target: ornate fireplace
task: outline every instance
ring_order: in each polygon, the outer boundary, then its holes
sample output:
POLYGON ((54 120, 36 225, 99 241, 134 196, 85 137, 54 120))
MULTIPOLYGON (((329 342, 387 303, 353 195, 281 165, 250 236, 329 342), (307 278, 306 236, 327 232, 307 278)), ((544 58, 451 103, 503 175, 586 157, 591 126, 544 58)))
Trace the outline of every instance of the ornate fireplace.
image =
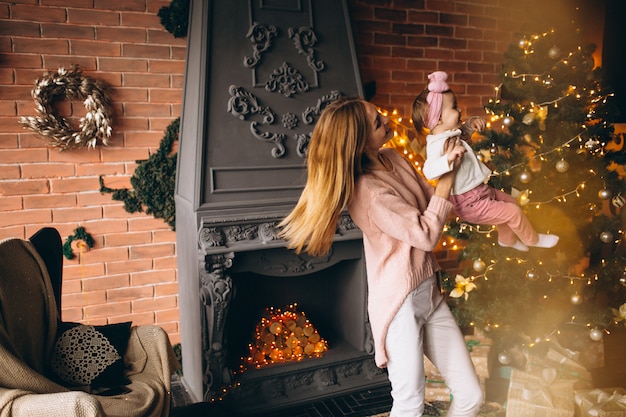
POLYGON ((374 365, 372 344, 366 310, 366 280, 360 233, 346 214, 339 223, 331 254, 323 258, 314 258, 287 250, 276 234, 276 225, 295 204, 304 184, 306 151, 311 132, 323 108, 341 95, 363 96, 346 2, 334 0, 237 0, 233 1, 192 1, 191 7, 176 194, 176 222, 184 383, 196 401, 210 401, 229 389, 239 410, 252 411, 275 408, 386 383, 386 376, 374 365), (255 324, 267 307, 280 308, 296 302, 328 341, 328 350, 323 356, 242 371, 240 364, 253 335, 255 324))

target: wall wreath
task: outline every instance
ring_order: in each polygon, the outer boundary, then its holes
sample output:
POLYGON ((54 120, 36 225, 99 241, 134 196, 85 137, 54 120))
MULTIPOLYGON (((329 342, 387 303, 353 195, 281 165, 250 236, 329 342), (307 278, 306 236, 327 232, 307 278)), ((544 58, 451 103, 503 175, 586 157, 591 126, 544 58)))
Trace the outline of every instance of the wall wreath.
POLYGON ((21 117, 19 122, 23 127, 28 128, 49 141, 51 146, 64 150, 82 147, 94 148, 98 143, 106 146, 112 130, 111 125, 112 111, 106 85, 102 82, 83 75, 76 65, 70 69, 60 68, 55 72, 46 72, 41 79, 36 80, 32 93, 36 106, 37 116, 21 117), (55 114, 54 101, 62 98, 82 100, 87 113, 79 121, 79 130, 73 129, 65 119, 55 114))

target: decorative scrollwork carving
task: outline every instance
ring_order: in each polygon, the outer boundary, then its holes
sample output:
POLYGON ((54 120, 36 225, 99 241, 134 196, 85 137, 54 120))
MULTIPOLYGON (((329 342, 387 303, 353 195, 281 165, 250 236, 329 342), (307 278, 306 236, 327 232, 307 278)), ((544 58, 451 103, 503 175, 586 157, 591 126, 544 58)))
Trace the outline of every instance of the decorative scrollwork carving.
MULTIPOLYGON (((231 97, 228 102, 227 111, 239 119, 244 120, 249 116, 257 114, 262 115, 262 124, 267 125, 273 124, 276 116, 269 107, 260 105, 259 100, 244 88, 239 86, 231 85, 229 88, 229 93, 231 97)), ((259 123, 253 120, 250 125, 251 132, 256 139, 268 142, 273 143, 274 147, 271 151, 273 158, 280 158, 285 154, 286 150, 283 143, 286 139, 286 135, 277 133, 265 132, 258 129, 259 123)))
POLYGON ((270 76, 270 80, 265 83, 265 89, 270 92, 275 92, 277 91, 286 97, 290 97, 296 93, 302 93, 309 90, 309 84, 304 79, 301 73, 295 68, 286 62, 283 62, 280 67, 276 68, 270 76))
POLYGON ((314 107, 309 107, 303 112, 302 117, 305 124, 313 124, 315 120, 313 116, 319 116, 324 108, 329 104, 336 100, 342 96, 341 92, 334 90, 329 94, 322 96, 314 107))
POLYGON ((236 225, 229 227, 225 231, 229 241, 235 241, 233 242, 248 240, 254 240, 258 235, 258 226, 253 224, 251 225, 236 225))
POLYGON ((253 53, 253 57, 244 57, 244 66, 251 68, 255 67, 261 60, 262 53, 268 50, 272 46, 272 41, 277 35, 277 30, 275 26, 271 25, 258 24, 257 22, 254 22, 247 32, 246 37, 252 43, 253 53))
POLYGON ((199 237, 199 242, 200 246, 204 249, 209 247, 213 247, 224 246, 225 240, 223 233, 215 227, 210 228, 204 228, 200 230, 199 237))
POLYGON ((308 65, 314 72, 318 72, 324 69, 325 65, 324 61, 316 61, 313 47, 317 42, 317 38, 315 33, 312 28, 304 26, 297 29, 290 27, 288 30, 289 38, 293 40, 298 53, 302 55, 306 55, 308 65))
POLYGON ((306 157, 308 150, 308 145, 310 141, 311 135, 310 131, 309 133, 303 134, 298 134, 294 135, 294 139, 296 140, 297 144, 296 152, 299 157, 304 158, 306 157))
POLYGON ((263 243, 279 239, 278 238, 276 228, 276 222, 269 223, 263 223, 259 225, 258 230, 259 237, 263 243))
POLYGON ((291 130, 292 129, 296 128, 298 123, 298 119, 296 115, 290 112, 288 112, 281 117, 281 120, 284 127, 291 130))
POLYGON ((357 226, 349 215, 342 215, 339 220, 338 223, 338 227, 337 229, 340 234, 343 234, 351 230, 353 230, 357 228, 357 226))

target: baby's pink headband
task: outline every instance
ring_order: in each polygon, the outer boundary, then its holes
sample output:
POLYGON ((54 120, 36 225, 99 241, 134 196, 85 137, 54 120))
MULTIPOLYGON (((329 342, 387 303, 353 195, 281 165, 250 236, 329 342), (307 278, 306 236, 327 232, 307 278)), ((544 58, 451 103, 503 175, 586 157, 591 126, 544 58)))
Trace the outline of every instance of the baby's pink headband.
POLYGON ((429 83, 427 88, 429 92, 427 96, 427 102, 429 107, 425 122, 426 127, 431 130, 436 126, 441 116, 443 92, 449 91, 449 87, 446 82, 448 75, 442 71, 436 71, 428 75, 429 83))

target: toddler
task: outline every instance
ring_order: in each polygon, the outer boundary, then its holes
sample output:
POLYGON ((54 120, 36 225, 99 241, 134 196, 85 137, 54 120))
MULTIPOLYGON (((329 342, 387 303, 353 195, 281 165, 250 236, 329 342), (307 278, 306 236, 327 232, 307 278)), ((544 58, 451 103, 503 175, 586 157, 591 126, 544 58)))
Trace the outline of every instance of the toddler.
POLYGON ((468 143, 462 138, 468 138, 475 131, 482 131, 485 127, 485 121, 478 117, 472 117, 465 123, 461 124, 461 112, 458 108, 455 94, 451 91, 447 83, 447 74, 439 70, 429 75, 429 85, 413 102, 412 121, 419 135, 428 129, 426 151, 427 158, 422 171, 427 179, 437 179, 445 173, 452 171, 456 154, 443 152, 445 142, 453 138, 465 151, 456 151, 462 154, 462 159, 457 171, 450 197, 455 213, 465 221, 477 224, 495 224, 498 231, 498 242, 500 246, 511 247, 520 251, 528 251, 530 247, 550 248, 557 244, 559 237, 555 235, 537 233, 513 197, 486 184, 491 172, 487 166, 480 162, 468 143))

